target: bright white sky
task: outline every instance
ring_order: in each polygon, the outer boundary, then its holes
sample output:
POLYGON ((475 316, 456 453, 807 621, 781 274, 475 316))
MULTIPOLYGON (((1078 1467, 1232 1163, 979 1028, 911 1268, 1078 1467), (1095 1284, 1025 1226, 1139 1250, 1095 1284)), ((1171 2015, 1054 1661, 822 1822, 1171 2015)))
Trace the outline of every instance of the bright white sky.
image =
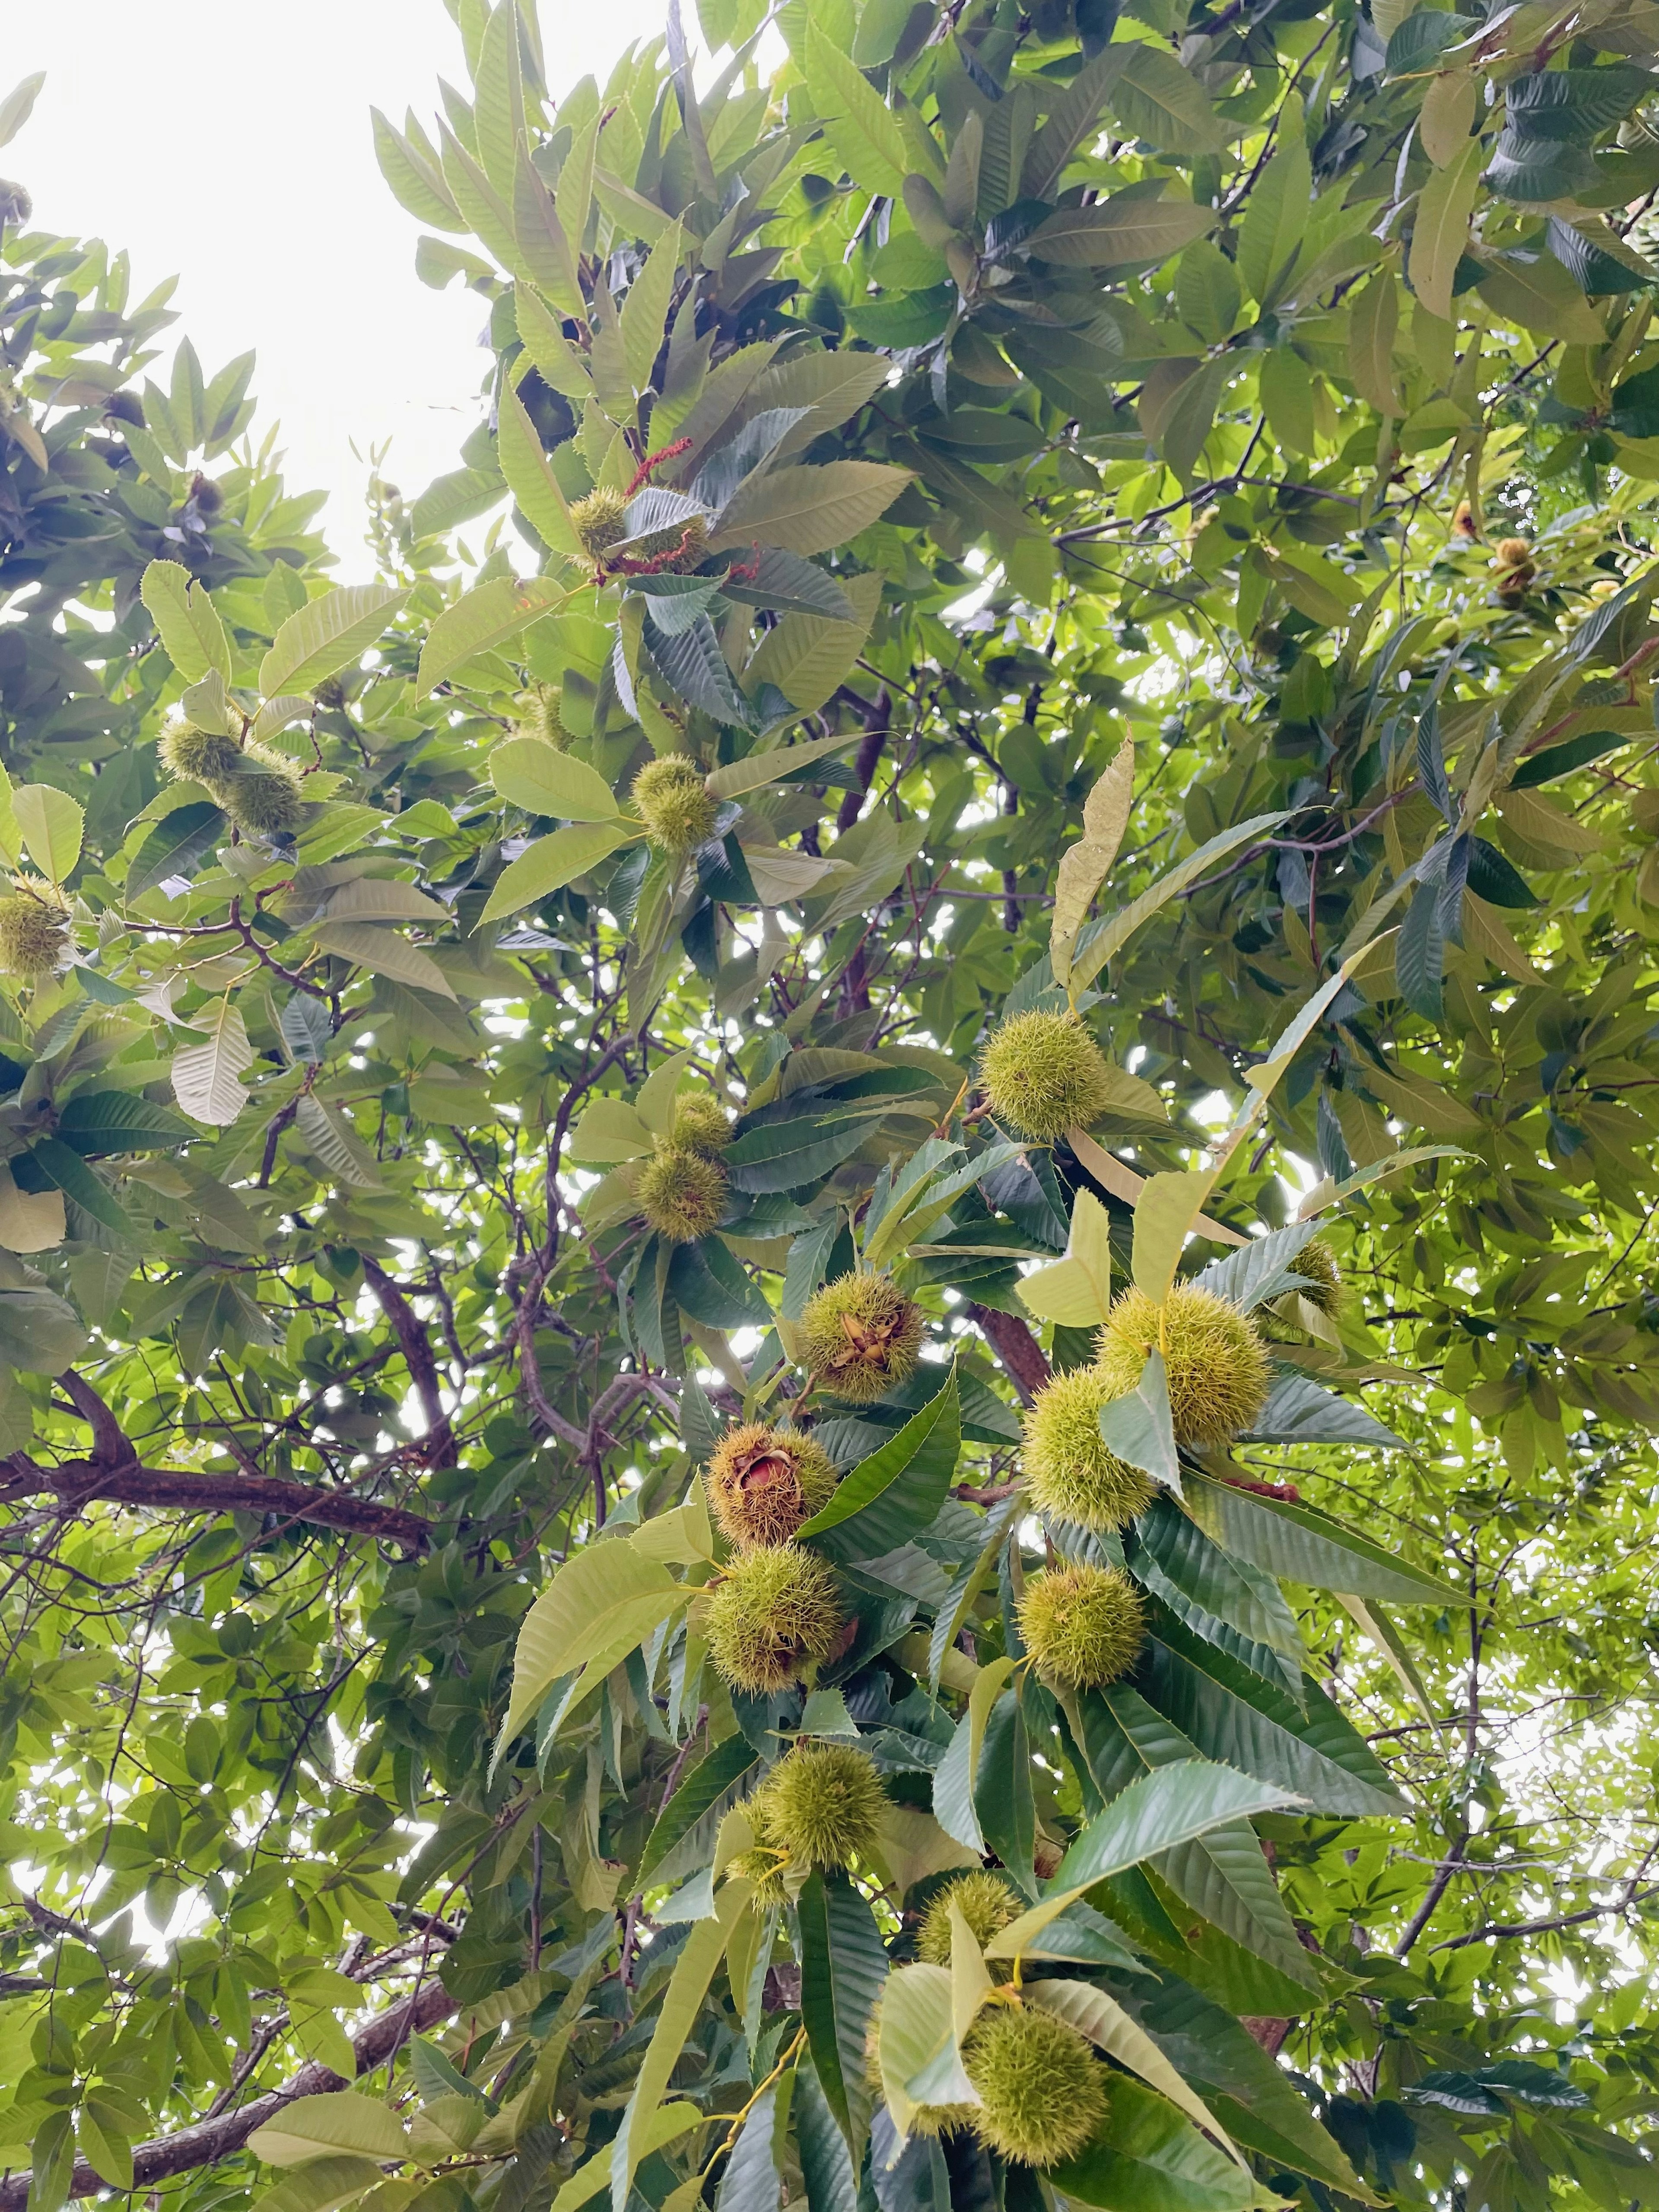
MULTIPOLYGON (((458 462, 457 447, 478 418, 485 305, 458 283, 439 295, 415 277, 412 258, 420 226, 393 201, 374 163, 368 110, 378 105, 399 125, 410 103, 430 127, 440 74, 465 85, 459 33, 436 0, 57 0, 56 7, 15 11, 0 63, 0 97, 37 68, 49 74, 30 123, 0 154, 0 171, 32 191, 36 228, 104 238, 132 255, 135 299, 174 272, 182 278, 173 303, 182 319, 162 337, 161 381, 178 336, 189 333, 209 374, 251 346, 258 351, 256 434, 280 420, 290 488, 331 491, 323 524, 344 581, 368 574, 362 503, 369 444, 392 439, 386 473, 410 495, 458 462)), ((666 0, 542 0, 542 24, 555 94, 592 70, 602 80, 629 43, 661 30, 666 0)))

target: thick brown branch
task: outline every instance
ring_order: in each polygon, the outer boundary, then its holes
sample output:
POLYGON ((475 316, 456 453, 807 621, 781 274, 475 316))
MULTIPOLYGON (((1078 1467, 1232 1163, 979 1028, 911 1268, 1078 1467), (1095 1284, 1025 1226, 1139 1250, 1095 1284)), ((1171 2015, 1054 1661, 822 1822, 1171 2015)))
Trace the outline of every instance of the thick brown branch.
POLYGON ((438 1369, 426 1328, 414 1312, 398 1285, 368 1253, 362 1255, 365 1275, 397 1339, 421 1404, 428 1427, 427 1457, 433 1466, 453 1466, 456 1462, 453 1430, 442 1404, 438 1369))
POLYGON ((137 1462, 137 1455, 134 1446, 99 1393, 73 1370, 67 1370, 57 1378, 78 1413, 92 1429, 94 1461, 101 1466, 112 1468, 137 1462))
POLYGON ((424 1550, 431 1538, 430 1524, 416 1514, 347 1494, 275 1478, 157 1469, 132 1462, 114 1468, 94 1460, 73 1460, 46 1468, 20 1453, 0 1463, 0 1503, 56 1492, 66 1506, 76 1507, 95 1500, 170 1511, 249 1511, 397 1543, 412 1551, 424 1550))
POLYGON ((1036 1395, 1051 1379, 1052 1370, 1047 1357, 1026 1325, 1017 1317, 976 1304, 969 1304, 966 1312, 995 1351, 1024 1404, 1030 1405, 1036 1395))
MULTIPOLYGON (((177 2175, 217 2163, 240 2150, 254 2131, 300 2097, 337 2092, 349 2086, 345 2078, 314 2061, 302 2067, 289 2082, 232 2112, 134 2148, 134 2187, 142 2191, 177 2175)), ((357 2075, 367 2074, 386 2061, 411 2035, 422 2033, 458 2010, 458 2001, 435 1982, 389 2009, 354 2039, 357 2075)), ((68 2189, 71 2198, 106 2193, 109 2185, 84 2160, 76 2160, 68 2189)), ((23 2172, 0 2182, 0 2212, 26 2212, 30 2176, 23 2172)))

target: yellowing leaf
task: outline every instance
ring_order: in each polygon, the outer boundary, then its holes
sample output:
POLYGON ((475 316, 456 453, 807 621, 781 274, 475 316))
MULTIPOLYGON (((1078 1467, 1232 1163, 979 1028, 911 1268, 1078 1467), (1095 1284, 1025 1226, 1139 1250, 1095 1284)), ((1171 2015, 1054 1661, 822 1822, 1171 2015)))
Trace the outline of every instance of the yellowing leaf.
POLYGON ((1161 1173, 1148 1178, 1136 1204, 1131 1268, 1137 1285, 1156 1304, 1162 1304, 1170 1293, 1185 1240, 1196 1226, 1217 1176, 1213 1169, 1161 1173))
POLYGON ((1126 739, 1092 787, 1085 804, 1083 836, 1062 854, 1058 868, 1051 924, 1051 964, 1055 981, 1063 987, 1070 976, 1072 949, 1094 896, 1103 884, 1121 845, 1132 800, 1134 760, 1133 739, 1126 739))
POLYGON ((1109 1216, 1091 1193, 1080 1189, 1074 1201, 1067 1256, 1022 1279, 1017 1286, 1022 1301, 1034 1315, 1066 1327, 1089 1327, 1104 1321, 1110 1302, 1111 1265, 1109 1239, 1109 1216))
POLYGON ((1485 150, 1480 140, 1470 139, 1461 156, 1430 177, 1419 195, 1408 258, 1410 282, 1419 301, 1431 313, 1450 322, 1455 318, 1452 288, 1457 265, 1466 250, 1485 150))

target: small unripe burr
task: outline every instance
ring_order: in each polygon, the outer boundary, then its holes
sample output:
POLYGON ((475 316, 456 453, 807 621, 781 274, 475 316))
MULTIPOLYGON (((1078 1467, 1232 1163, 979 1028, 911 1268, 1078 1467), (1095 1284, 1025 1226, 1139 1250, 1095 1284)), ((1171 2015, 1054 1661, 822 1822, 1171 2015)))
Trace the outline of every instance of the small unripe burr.
POLYGON ((1273 1370, 1266 1343, 1249 1319, 1225 1301, 1192 1284, 1176 1285, 1160 1308, 1137 1286, 1129 1288, 1114 1304, 1098 1338, 1097 1368, 1119 1396, 1135 1388, 1151 1349, 1162 1351, 1176 1440, 1186 1443, 1218 1443, 1249 1427, 1266 1404, 1273 1370))
POLYGON ((1092 1036, 1076 1013, 1033 1011, 1013 1016, 994 1034, 981 1057, 981 1079, 994 1115, 1036 1143, 1052 1143, 1074 1125, 1087 1127, 1100 1117, 1110 1098, 1110 1070, 1092 1036))
POLYGON ((842 1632, 845 1619, 838 1583, 828 1563, 805 1548, 787 1545, 753 1547, 733 1558, 709 1596, 705 1628, 709 1653, 719 1673, 734 1687, 751 1696, 769 1695, 799 1681, 804 1673, 829 1656, 842 1632))

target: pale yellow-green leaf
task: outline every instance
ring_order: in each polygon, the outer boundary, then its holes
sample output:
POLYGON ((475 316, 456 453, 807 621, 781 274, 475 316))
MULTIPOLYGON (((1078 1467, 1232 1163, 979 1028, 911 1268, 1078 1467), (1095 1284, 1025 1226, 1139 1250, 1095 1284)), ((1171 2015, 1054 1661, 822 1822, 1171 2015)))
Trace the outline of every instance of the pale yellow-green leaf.
POLYGON ((920 1962, 893 1972, 885 1984, 880 2011, 877 2057, 885 2103, 901 2139, 908 2135, 919 2098, 911 2095, 908 2085, 953 2048, 951 1976, 946 1968, 920 1962))
POLYGON ((644 1522, 629 1541, 633 1549, 644 1558, 670 1565, 690 1566, 714 1559, 714 1545, 702 1484, 694 1483, 684 1504, 644 1522))
POLYGON ((519 334, 532 363, 550 387, 581 407, 592 394, 592 377, 583 355, 564 337, 561 323, 531 286, 520 283, 514 290, 515 316, 519 334))
POLYGON ((493 749, 488 764, 494 786, 502 797, 529 811, 574 823, 594 823, 613 820, 620 811, 610 787, 592 767, 539 738, 512 738, 493 749))
POLYGON ((64 1242, 65 1232, 64 1198, 61 1190, 23 1193, 16 1185, 9 1165, 0 1162, 0 1247, 15 1254, 27 1254, 54 1248, 64 1242))
POLYGON ((55 884, 61 884, 71 872, 81 856, 85 811, 70 795, 50 785, 26 785, 13 788, 11 810, 26 850, 44 875, 55 884))
POLYGON ((1128 905, 1118 911, 1073 958, 1071 980, 1073 988, 1086 987, 1141 925, 1228 852, 1257 836, 1268 835, 1286 817, 1282 811, 1253 817, 1219 833, 1153 884, 1128 905))
POLYGON ((1064 1258, 1022 1279, 1018 1286, 1022 1302, 1036 1316, 1067 1327, 1089 1327, 1104 1321, 1110 1302, 1111 1261, 1108 1234, 1110 1217, 1088 1190, 1079 1190, 1074 1201, 1067 1255, 1064 1258))
POLYGON ((854 731, 795 745, 774 747, 749 753, 738 760, 713 770, 705 780, 710 794, 722 800, 743 797, 856 742, 859 733, 854 731))
POLYGON ((951 2001, 953 2036, 958 2046, 963 2041, 994 1988, 979 1942, 956 1899, 950 1899, 951 2001))
POLYGON ((537 841, 506 868, 495 884, 480 920, 486 922, 515 913, 581 876, 618 848, 643 834, 618 817, 609 821, 571 824, 537 841))
POLYGON ((358 662, 365 651, 378 641, 408 598, 408 590, 377 584, 336 587, 311 600, 283 623, 259 667, 259 688, 265 698, 284 692, 308 692, 341 670, 358 662))
MULTIPOLYGON (((663 2098, 725 1950, 730 1929, 747 1902, 750 1884, 734 1881, 720 1893, 716 1916, 696 1923, 676 1963, 623 2118, 607 2159, 603 2152, 599 2160, 607 2166, 614 2212, 624 2212, 635 2172, 651 2147, 663 2098)), ((561 2197, 555 2212, 568 2212, 561 2197)))
POLYGON ((588 1106, 571 1130, 568 1141, 568 1157, 573 1164, 601 1166, 615 1164, 641 1157, 652 1150, 653 1133, 635 1106, 619 1098, 599 1097, 588 1106))
POLYGON ((677 222, 653 246, 629 289, 620 315, 620 333, 624 363, 636 394, 648 391, 653 366, 661 348, 679 264, 683 234, 677 222))
POLYGON ((564 494, 543 452, 539 440, 515 388, 504 385, 501 398, 497 454, 501 471, 520 512, 551 552, 576 562, 583 558, 583 550, 564 494))
POLYGON ((204 587, 179 562, 159 560, 148 563, 140 583, 140 597, 156 626, 164 650, 185 683, 196 682, 214 668, 228 683, 232 672, 231 648, 222 622, 204 587))
POLYGON ((902 195, 906 173, 913 167, 899 122, 852 59, 820 27, 816 9, 809 12, 805 50, 806 88, 832 146, 854 182, 866 192, 898 198, 902 195))
POLYGON ((570 594, 551 577, 538 577, 522 582, 510 576, 495 578, 471 590, 434 620, 421 656, 418 684, 420 693, 424 696, 475 657, 520 634, 529 625, 562 604, 570 594))
POLYGON ((236 1120, 247 1097, 240 1079, 252 1064, 253 1054, 240 1012, 227 999, 204 1007, 191 1018, 191 1029, 205 1033, 203 1041, 179 1047, 169 1067, 174 1096, 181 1109, 197 1121, 226 1127, 236 1120))
POLYGON ((1083 836, 1061 854, 1056 875, 1051 926, 1051 963, 1055 981, 1063 987, 1069 978, 1072 949, 1095 895, 1104 880, 1121 845, 1131 805, 1134 763, 1133 739, 1126 739, 1091 788, 1085 803, 1083 836))
POLYGON ((429 955, 389 926, 364 921, 337 920, 331 914, 315 931, 314 941, 319 950, 339 955, 374 973, 414 988, 453 999, 456 994, 441 969, 429 955))
POLYGON ((652 1626, 661 1615, 661 1600, 676 1587, 664 1565, 644 1559, 623 1544, 606 1543, 577 1553, 564 1565, 525 1618, 517 1639, 511 1698, 499 1736, 496 1754, 515 1738, 555 1681, 582 1667, 635 1620, 652 1626))
POLYGON ((1170 1291, 1184 1242, 1196 1226, 1216 1179, 1213 1169, 1158 1173, 1147 1180, 1136 1204, 1131 1268, 1138 1287, 1156 1304, 1162 1304, 1170 1291))
POLYGON ((1419 301, 1434 315, 1449 320, 1454 314, 1452 286, 1458 264, 1466 251, 1485 151, 1481 140, 1469 139, 1462 154, 1429 177, 1419 195, 1408 258, 1409 279, 1419 301))
POLYGON ((1088 1982, 1071 1978, 1034 1982, 1028 1990, 1029 2000, 1065 2021, 1119 2063, 1140 2076, 1216 2139, 1243 2166, 1244 2158, 1205 2103, 1188 2084, 1160 2047, 1110 1996, 1088 1982))
POLYGON ((422 921, 431 925, 446 926, 453 917, 444 903, 410 884, 391 878, 358 878, 339 886, 329 896, 326 919, 371 921, 422 921))
MULTIPOLYGON (((360 2155, 338 2153, 309 2159, 295 2167, 283 2182, 255 2197, 249 2212, 333 2212, 373 2189, 379 2197, 380 2188, 407 2189, 410 2185, 400 2183, 386 2184, 380 2165, 360 2155)), ((373 2212, 393 2212, 393 2207, 376 2204, 373 2212)))
POLYGON ((895 1892, 901 1894, 931 1874, 980 1864, 979 1856, 951 1836, 931 1814, 914 1807, 891 1803, 882 1814, 874 1856, 895 1892))
POLYGON ((1437 168, 1445 168, 1465 151, 1476 116, 1479 87, 1474 75, 1468 70, 1453 70, 1435 76, 1425 93, 1419 112, 1419 136, 1425 152, 1437 168))
POLYGON ((286 2167, 319 2154, 338 2151, 354 2153, 383 2162, 400 2161, 409 2154, 404 2132, 395 2115, 375 2100, 350 2090, 297 2098, 248 2137, 248 2147, 266 2163, 286 2167))

